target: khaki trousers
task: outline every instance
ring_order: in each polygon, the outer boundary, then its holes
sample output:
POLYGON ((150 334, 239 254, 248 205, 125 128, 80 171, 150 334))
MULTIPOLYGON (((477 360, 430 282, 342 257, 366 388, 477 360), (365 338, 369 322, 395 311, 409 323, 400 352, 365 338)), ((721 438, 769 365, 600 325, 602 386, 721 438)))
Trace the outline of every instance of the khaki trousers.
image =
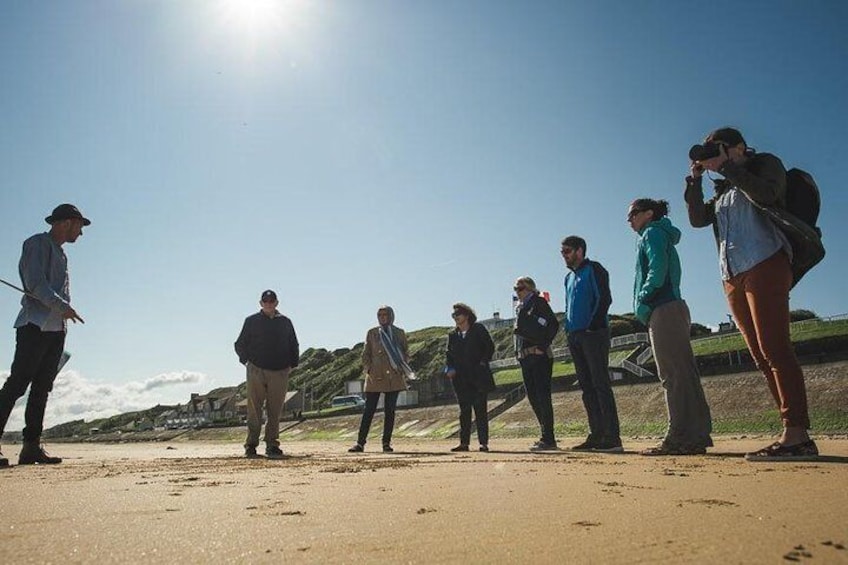
POLYGON ((784 427, 796 427, 808 429, 810 425, 804 376, 794 351, 790 336, 789 293, 792 282, 792 273, 788 258, 784 251, 780 251, 751 269, 724 282, 724 288, 731 311, 758 369, 764 374, 770 391, 779 409, 784 427))
POLYGON ((248 433, 245 447, 258 447, 262 422, 262 412, 264 407, 267 417, 264 440, 267 446, 279 446, 279 427, 280 417, 288 385, 288 381, 291 368, 279 370, 265 370, 247 362, 247 407, 248 433))
POLYGON ((676 300, 659 306, 652 312, 649 322, 649 335, 659 378, 665 392, 668 415, 668 430, 664 440, 671 444, 687 447, 709 447, 713 445, 710 437, 711 429, 711 413, 705 397, 690 341, 690 312, 684 300, 676 300))

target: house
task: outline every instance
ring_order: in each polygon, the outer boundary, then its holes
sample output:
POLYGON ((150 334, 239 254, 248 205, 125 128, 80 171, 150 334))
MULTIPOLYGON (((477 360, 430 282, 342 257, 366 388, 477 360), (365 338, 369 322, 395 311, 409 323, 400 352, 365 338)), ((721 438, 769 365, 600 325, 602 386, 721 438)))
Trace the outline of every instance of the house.
MULTIPOLYGON (((304 411, 304 400, 305 398, 301 390, 286 391, 285 398, 280 418, 284 419, 289 415, 304 411)), ((248 400, 245 398, 240 400, 236 404, 236 413, 238 418, 241 423, 247 422, 247 406, 248 400)), ((265 417, 265 413, 263 409, 263 420, 265 417)))
POLYGON ((514 318, 506 319, 502 319, 499 312, 495 311, 493 314, 492 318, 484 320, 479 320, 479 323, 483 325, 489 332, 502 328, 507 327, 512 327, 514 324, 514 318))

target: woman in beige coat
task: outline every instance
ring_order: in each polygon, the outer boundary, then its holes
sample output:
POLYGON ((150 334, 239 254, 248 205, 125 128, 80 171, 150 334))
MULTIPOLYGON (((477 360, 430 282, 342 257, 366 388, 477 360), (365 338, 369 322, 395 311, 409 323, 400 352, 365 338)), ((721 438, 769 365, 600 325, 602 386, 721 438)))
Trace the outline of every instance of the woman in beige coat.
POLYGON ((407 388, 406 377, 412 373, 408 363, 408 350, 406 334, 403 330, 393 325, 395 316, 392 307, 383 306, 378 309, 377 315, 379 326, 369 330, 366 337, 362 358, 364 371, 366 375, 365 384, 366 403, 361 421, 357 443, 348 451, 353 452, 363 452, 381 392, 384 396, 384 420, 382 442, 384 452, 392 452, 391 441, 395 419, 395 411, 399 392, 407 388))

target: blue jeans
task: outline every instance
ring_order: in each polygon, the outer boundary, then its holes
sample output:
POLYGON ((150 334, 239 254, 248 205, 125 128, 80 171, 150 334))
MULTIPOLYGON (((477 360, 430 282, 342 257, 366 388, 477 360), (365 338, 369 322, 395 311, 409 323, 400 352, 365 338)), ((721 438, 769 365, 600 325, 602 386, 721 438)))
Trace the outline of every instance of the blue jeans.
POLYGON ((530 355, 520 360, 524 384, 529 402, 539 423, 541 430, 541 441, 551 445, 556 444, 554 429, 554 420, 551 393, 551 385, 553 362, 547 355, 530 355))
POLYGON ((569 333, 567 338, 579 384, 583 392, 582 398, 588 419, 590 436, 597 441, 620 442, 620 428, 616 405, 609 374, 609 362, 610 336, 609 329, 592 331, 580 331, 569 333))

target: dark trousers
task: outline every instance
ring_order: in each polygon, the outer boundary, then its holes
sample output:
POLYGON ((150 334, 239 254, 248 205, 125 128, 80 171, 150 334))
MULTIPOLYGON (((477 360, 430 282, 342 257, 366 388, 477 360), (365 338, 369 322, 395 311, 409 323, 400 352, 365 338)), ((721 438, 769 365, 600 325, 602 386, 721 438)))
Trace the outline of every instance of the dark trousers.
POLYGON ((554 431, 554 420, 551 393, 551 385, 553 360, 545 355, 529 355, 519 361, 522 371, 523 380, 529 402, 539 423, 541 430, 541 441, 552 445, 556 443, 554 431))
MULTIPOLYGON (((383 445, 390 445, 395 421, 396 408, 399 391, 385 392, 384 394, 384 417, 382 441, 383 445)), ((364 446, 366 441, 379 400, 381 392, 366 392, 366 402, 361 421, 358 438, 358 444, 364 446)))
POLYGON ((28 387, 31 386, 26 406, 23 438, 25 442, 39 443, 43 428, 43 423, 47 400, 58 371, 58 365, 64 346, 66 332, 43 332, 37 325, 30 324, 16 329, 16 347, 14 359, 11 368, 11 373, 0 390, 0 435, 2 435, 11 412, 17 400, 25 394, 28 387))
POLYGON ((467 446, 470 442, 472 417, 472 408, 474 413, 474 420, 476 424, 477 435, 480 445, 488 445, 489 435, 488 417, 487 396, 486 392, 474 391, 476 392, 457 395, 460 411, 460 443, 467 446))
POLYGON ((608 329, 593 331, 579 331, 568 334, 568 344, 575 368, 579 384, 582 390, 582 399, 587 415, 591 437, 600 441, 616 441, 620 439, 620 430, 618 414, 609 374, 610 333, 608 329))

